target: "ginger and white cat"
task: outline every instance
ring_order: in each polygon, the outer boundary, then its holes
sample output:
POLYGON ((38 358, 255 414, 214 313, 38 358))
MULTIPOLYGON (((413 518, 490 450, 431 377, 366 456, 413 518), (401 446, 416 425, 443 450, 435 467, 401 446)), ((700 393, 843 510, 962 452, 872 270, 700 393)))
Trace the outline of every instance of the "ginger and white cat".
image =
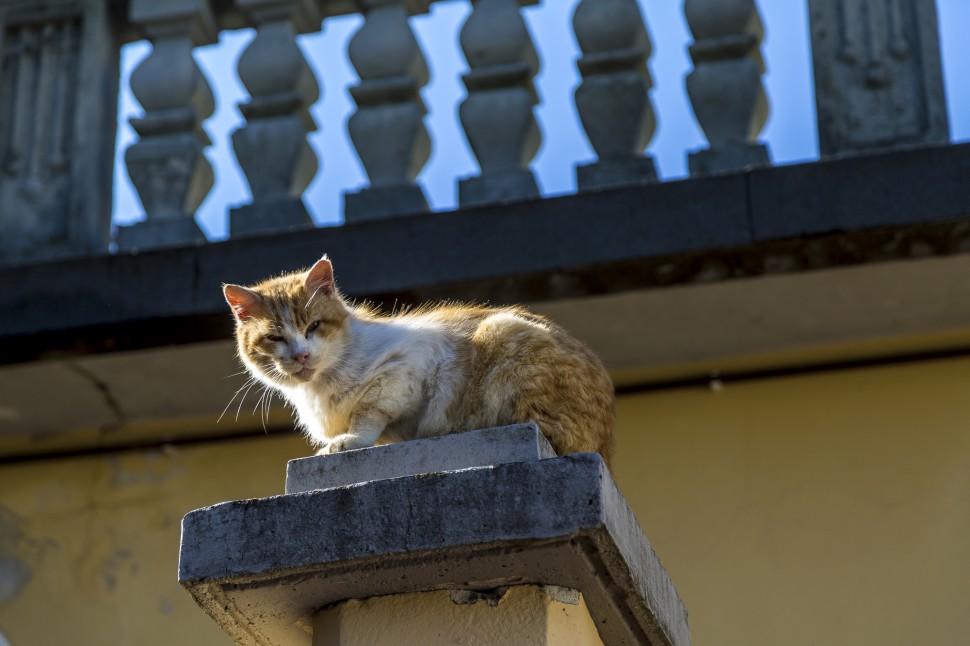
POLYGON ((614 394, 611 379, 594 353, 546 319, 517 307, 492 308, 460 305, 434 306, 389 316, 348 304, 336 289, 331 262, 325 256, 309 270, 276 277, 250 287, 226 284, 223 292, 235 316, 239 356, 255 378, 279 392, 296 410, 300 424, 323 454, 392 442, 523 422, 535 422, 558 454, 598 451, 608 463, 614 451, 614 394))

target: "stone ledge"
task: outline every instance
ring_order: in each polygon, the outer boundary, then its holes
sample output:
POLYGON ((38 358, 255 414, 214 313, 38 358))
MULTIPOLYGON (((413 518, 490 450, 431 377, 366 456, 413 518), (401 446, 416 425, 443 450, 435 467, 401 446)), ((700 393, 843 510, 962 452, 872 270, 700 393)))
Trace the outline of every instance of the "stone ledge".
POLYGON ((189 513, 183 521, 179 580, 198 602, 240 645, 309 644, 313 613, 345 599, 436 589, 486 589, 504 585, 536 583, 557 585, 581 591, 605 644, 687 645, 690 641, 686 609, 604 464, 597 454, 577 454, 551 459, 396 478, 284 496, 225 503, 189 513))
POLYGON ((362 449, 322 456, 314 456, 292 460, 288 463, 285 493, 291 494, 376 480, 515 462, 524 462, 555 457, 555 452, 534 423, 468 431, 463 433, 385 445, 378 450, 362 449))

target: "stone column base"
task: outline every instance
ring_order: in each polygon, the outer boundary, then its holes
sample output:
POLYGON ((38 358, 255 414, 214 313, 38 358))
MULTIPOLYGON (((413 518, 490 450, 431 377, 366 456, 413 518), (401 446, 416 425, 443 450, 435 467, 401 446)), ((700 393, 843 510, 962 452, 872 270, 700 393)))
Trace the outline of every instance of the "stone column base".
POLYGON ((577 167, 577 190, 584 191, 633 184, 658 180, 653 157, 641 157, 622 162, 601 161, 594 163, 577 167))
POLYGON ((359 222, 412 214, 428 213, 429 207, 421 186, 410 184, 406 185, 372 188, 365 188, 355 193, 348 192, 344 194, 345 205, 344 210, 345 222, 349 224, 359 222))
POLYGON ((766 144, 750 143, 697 150, 688 154, 689 170, 690 176, 697 176, 720 172, 736 171, 747 167, 771 165, 770 156, 766 144))
POLYGON ((187 245, 206 242, 206 237, 196 222, 191 216, 172 219, 160 220, 147 220, 130 225, 118 227, 116 238, 118 252, 125 252, 146 249, 187 245))
POLYGON ((533 172, 529 170, 519 170, 500 173, 492 173, 488 175, 469 177, 459 181, 459 204, 463 207, 500 202, 519 199, 538 198, 540 194, 533 172))
POLYGON ((301 198, 285 198, 274 200, 266 200, 230 209, 229 237, 236 237, 242 235, 251 235, 305 228, 312 228, 314 224, 301 198))

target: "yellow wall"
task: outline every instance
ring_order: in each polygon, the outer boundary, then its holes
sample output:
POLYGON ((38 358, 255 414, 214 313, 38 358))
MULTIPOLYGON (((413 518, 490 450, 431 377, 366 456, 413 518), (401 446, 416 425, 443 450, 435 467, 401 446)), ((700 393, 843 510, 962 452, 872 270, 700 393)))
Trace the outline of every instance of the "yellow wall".
POLYGON ((464 646, 603 646, 582 595, 576 605, 552 598, 536 585, 511 586, 493 606, 483 601, 458 605, 452 601, 449 591, 443 590, 383 596, 362 600, 349 600, 319 613, 314 622, 313 646, 435 646, 445 644, 460 644, 464 646), (476 626, 475 634, 469 631, 469 626, 476 626))
POLYGON ((6 552, 13 541, 22 559, 35 571, 13 602, 0 603, 0 629, 12 646, 85 645, 169 646, 173 644, 228 645, 233 643, 198 607, 176 581, 181 517, 190 510, 226 500, 283 493, 285 461, 308 453, 303 438, 296 435, 176 448, 163 452, 149 451, 0 466, 0 520, 7 535, 12 521, 23 533, 17 541, 0 540, 0 551, 6 552))
MULTIPOLYGON (((694 387, 626 396, 620 400, 619 445, 615 468, 621 486, 689 609, 695 645, 896 645, 965 643, 970 631, 970 359, 954 359, 728 384, 718 392, 694 387)), ((0 603, 0 630, 13 646, 57 644, 230 644, 176 583, 180 516, 191 509, 225 500, 281 493, 286 459, 308 453, 304 440, 295 434, 246 440, 0 466, 0 559, 13 553, 34 572, 23 588, 0 603)))
POLYGON ((620 404, 620 445, 615 466, 620 485, 688 607, 695 645, 863 645, 966 644, 970 638, 970 358, 846 371, 726 385, 720 392, 696 388, 625 397, 620 404))

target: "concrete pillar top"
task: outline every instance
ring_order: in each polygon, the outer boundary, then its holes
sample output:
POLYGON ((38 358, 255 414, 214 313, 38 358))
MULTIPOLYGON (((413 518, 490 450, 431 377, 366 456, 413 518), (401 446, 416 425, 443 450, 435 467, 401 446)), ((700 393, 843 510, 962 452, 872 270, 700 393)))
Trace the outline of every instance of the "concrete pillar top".
POLYGON ((580 591, 604 644, 688 645, 690 640, 686 609, 600 456, 589 452, 549 458, 537 429, 528 426, 509 429, 510 442, 530 456, 501 464, 452 466, 457 455, 485 457, 488 441, 499 446, 495 430, 416 441, 315 458, 291 468, 286 495, 224 503, 189 513, 183 520, 179 580, 196 601, 236 642, 244 645, 311 644, 313 618, 319 609, 350 599, 435 590, 487 590, 510 585, 555 585, 580 591), (438 463, 451 465, 450 470, 427 471, 427 462, 414 473, 374 479, 373 462, 415 463, 445 448, 438 463), (365 480, 343 485, 326 465, 329 460, 357 467, 365 480), (532 433, 532 449, 523 449, 525 432, 532 433))

